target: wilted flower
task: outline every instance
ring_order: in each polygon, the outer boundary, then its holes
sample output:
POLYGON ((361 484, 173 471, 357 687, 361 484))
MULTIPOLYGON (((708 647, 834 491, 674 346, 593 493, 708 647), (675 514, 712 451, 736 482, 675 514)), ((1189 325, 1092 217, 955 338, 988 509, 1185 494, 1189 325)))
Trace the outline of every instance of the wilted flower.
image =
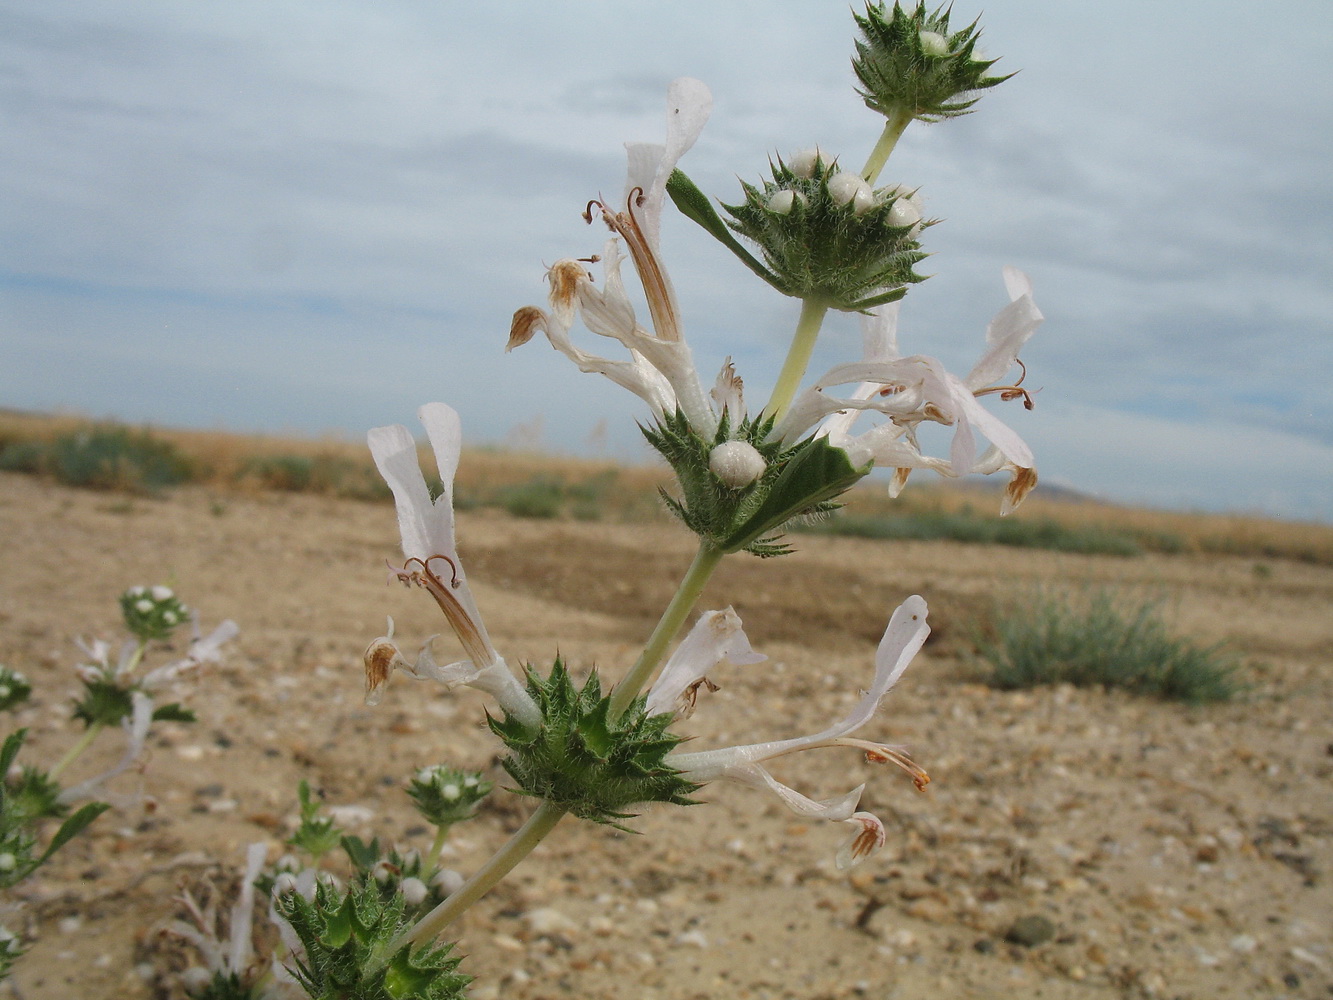
POLYGON ((378 468, 394 495, 405 561, 401 567, 391 567, 395 579, 424 588, 434 597, 469 658, 446 666, 435 663, 428 639, 414 663, 405 659, 393 641, 393 621, 389 619, 387 634, 372 641, 365 654, 367 703, 376 704, 382 686, 396 667, 418 679, 431 678, 450 686, 466 684, 493 694, 508 713, 534 725, 540 717, 535 704, 491 643, 472 594, 457 550, 452 502, 453 481, 461 451, 461 429, 457 412, 442 403, 428 403, 417 412, 430 440, 442 484, 441 494, 433 500, 419 465, 415 442, 405 427, 396 425, 374 428, 368 434, 369 446, 378 468))
MULTIPOLYGON (((862 751, 869 762, 893 762, 909 773, 919 789, 924 787, 930 778, 898 748, 849 736, 871 719, 883 697, 902 674, 929 634, 926 602, 913 595, 894 612, 876 653, 876 673, 870 688, 844 720, 812 736, 689 753, 671 753, 666 760, 687 779, 701 784, 722 779, 774 792, 788 808, 803 816, 847 823, 856 829, 836 856, 839 869, 849 868, 885 843, 883 824, 872 814, 856 810, 864 784, 835 799, 814 800, 776 780, 763 765, 779 757, 805 750, 832 747, 849 747, 862 751)), ((685 706, 692 710, 697 687, 707 682, 706 672, 725 659, 735 663, 751 663, 763 659, 750 649, 737 617, 730 610, 705 614, 682 644, 649 693, 649 711, 665 711, 685 706)))

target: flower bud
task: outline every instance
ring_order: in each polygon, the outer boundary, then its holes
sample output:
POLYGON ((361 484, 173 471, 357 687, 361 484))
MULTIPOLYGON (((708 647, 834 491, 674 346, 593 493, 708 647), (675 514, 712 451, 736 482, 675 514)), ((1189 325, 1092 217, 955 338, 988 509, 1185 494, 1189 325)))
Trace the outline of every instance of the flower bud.
POLYGON ((402 880, 399 889, 408 906, 418 906, 425 900, 428 894, 428 887, 417 877, 407 877, 402 880))
POLYGON ((940 57, 948 55, 948 43, 944 36, 934 31, 924 30, 918 33, 922 50, 927 56, 940 57))
POLYGON ((722 483, 732 489, 741 489, 750 485, 760 478, 767 469, 767 462, 754 446, 745 441, 727 441, 713 448, 709 456, 709 467, 722 483))
POLYGON ((798 200, 803 204, 806 200, 804 195, 789 189, 778 190, 771 195, 766 203, 767 207, 770 211, 780 215, 789 215, 798 200))
POLYGON ((977 102, 979 92, 995 86, 1009 77, 986 75, 996 60, 985 59, 976 51, 979 29, 975 23, 960 31, 949 31, 950 11, 944 6, 930 13, 923 2, 914 8, 880 2, 869 4, 865 16, 854 15, 862 34, 852 66, 860 84, 858 89, 868 107, 892 119, 904 114, 921 121, 932 122, 965 114, 977 102))
POLYGON ((817 163, 822 157, 821 150, 817 147, 798 151, 790 156, 786 162, 788 169, 797 176, 806 179, 814 177, 817 163))
POLYGON ((860 175, 845 171, 839 171, 830 178, 827 183, 829 194, 835 204, 842 207, 852 203, 854 213, 860 216, 874 206, 874 195, 870 186, 860 175))

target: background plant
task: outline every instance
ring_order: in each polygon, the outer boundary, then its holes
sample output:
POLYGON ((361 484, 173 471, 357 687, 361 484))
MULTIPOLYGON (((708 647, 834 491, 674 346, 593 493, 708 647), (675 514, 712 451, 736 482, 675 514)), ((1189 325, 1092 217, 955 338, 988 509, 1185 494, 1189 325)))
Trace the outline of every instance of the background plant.
POLYGON ((1076 600, 1040 591, 997 609, 993 622, 979 636, 977 654, 990 668, 987 681, 998 688, 1010 689, 1062 683, 1080 686, 1101 686, 1192 703, 1227 701, 1242 690, 1239 661, 1220 644, 1201 646, 1187 638, 1172 636, 1163 617, 1161 600, 1128 601, 1103 588, 1076 600))

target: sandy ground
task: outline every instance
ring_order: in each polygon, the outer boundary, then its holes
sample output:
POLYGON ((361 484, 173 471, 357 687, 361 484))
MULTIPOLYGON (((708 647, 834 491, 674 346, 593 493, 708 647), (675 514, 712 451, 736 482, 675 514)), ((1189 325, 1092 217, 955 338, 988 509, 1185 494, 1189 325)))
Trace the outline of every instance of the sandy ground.
MULTIPOLYGON (((697 808, 648 810, 630 836, 568 819, 530 860, 465 919, 460 935, 479 998, 862 998, 1333 997, 1333 679, 1333 570, 1288 562, 1202 556, 1086 557, 963 545, 800 538, 798 554, 772 563, 735 556, 711 584, 705 606, 734 605, 769 663, 727 670, 686 728, 699 748, 812 733, 841 715, 871 676, 873 647, 894 605, 911 592, 927 597, 936 634, 864 735, 908 744, 935 781, 920 795, 900 773, 829 752, 790 758, 779 776, 816 797, 869 781, 864 803, 888 823, 890 846, 848 877, 831 864, 842 829, 802 822, 764 794, 732 786, 709 786, 697 808), (969 623, 998 597, 1040 584, 1071 589, 1100 584, 1167 599, 1174 626, 1207 642, 1228 639, 1251 663, 1252 691, 1235 704, 1201 709, 1070 687, 1001 694, 981 685, 968 658, 969 623), (1031 947, 1005 940, 1016 919, 1036 914, 1052 922, 1054 936, 1031 947)), ((176 887, 224 884, 239 872, 246 843, 266 840, 275 856, 294 819, 295 784, 305 777, 333 804, 368 806, 375 818, 361 833, 426 846, 400 787, 412 768, 441 761, 499 772, 480 697, 396 680, 375 710, 362 705, 360 653, 392 613, 406 647, 444 627, 426 595, 385 586, 382 566, 398 549, 390 508, 301 496, 222 497, 186 489, 165 500, 131 500, 0 475, 0 661, 30 674, 38 696, 16 721, 33 729, 28 758, 52 761, 78 735, 67 719, 77 635, 116 634, 116 596, 128 585, 169 581, 209 626, 229 616, 243 629, 228 658, 183 695, 201 721, 159 729, 142 783, 157 809, 111 811, 21 892, 23 911, 8 922, 37 938, 14 977, 24 999, 175 996, 155 927, 172 916, 176 887)), ((693 543, 673 526, 520 521, 488 512, 461 515, 462 552, 493 638, 510 661, 548 664, 557 649, 578 673, 596 664, 612 679, 630 662, 691 555, 693 543)), ((469 872, 528 812, 527 802, 501 793, 478 821, 456 831, 448 863, 469 872)))

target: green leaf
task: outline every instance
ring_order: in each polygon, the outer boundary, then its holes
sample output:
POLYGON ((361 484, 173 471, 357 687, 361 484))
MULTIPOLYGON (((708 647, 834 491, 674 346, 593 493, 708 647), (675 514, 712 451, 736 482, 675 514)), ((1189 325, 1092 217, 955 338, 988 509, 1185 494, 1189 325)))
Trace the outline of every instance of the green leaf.
POLYGON ((172 703, 156 708, 153 712, 152 721, 166 721, 188 723, 196 722, 197 718, 194 712, 178 703, 172 703))
POLYGON ((724 547, 731 552, 763 541, 763 536, 780 528, 793 517, 802 514, 844 492, 871 471, 870 463, 859 468, 852 465, 846 451, 831 445, 822 437, 807 442, 784 467, 760 505, 736 531, 724 541, 724 547))
POLYGON ((40 865, 47 860, 58 850, 84 830, 104 812, 110 808, 109 803, 88 803, 66 819, 53 837, 50 843, 36 864, 40 865))
POLYGON ((673 202, 681 213, 699 225, 730 249, 746 266, 783 294, 791 294, 779 278, 755 258, 732 234, 730 229, 713 207, 710 201, 680 169, 676 168, 668 180, 667 191, 673 202))

